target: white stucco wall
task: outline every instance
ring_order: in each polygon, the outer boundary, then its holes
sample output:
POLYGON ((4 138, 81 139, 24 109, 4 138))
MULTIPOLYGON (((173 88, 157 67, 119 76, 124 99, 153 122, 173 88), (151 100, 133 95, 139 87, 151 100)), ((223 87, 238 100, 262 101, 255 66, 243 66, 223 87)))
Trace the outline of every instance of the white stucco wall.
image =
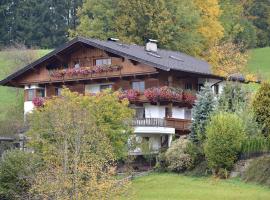
POLYGON ((172 110, 172 118, 184 119, 185 117, 185 108, 175 107, 173 107, 172 110))
POLYGON ((31 113, 29 112, 33 111, 34 107, 34 103, 33 105, 32 101, 28 101, 24 102, 24 114, 31 113))
MULTIPOLYGON (((218 83, 219 87, 219 95, 223 90, 223 88, 225 83, 224 81, 220 82, 222 80, 217 79, 205 78, 199 78, 198 80, 198 84, 202 84, 209 83, 212 85, 216 83, 218 83)), ((212 88, 214 92, 214 87, 212 87, 212 88)))
POLYGON ((154 105, 146 104, 145 105, 145 118, 164 118, 165 116, 165 106, 154 105))

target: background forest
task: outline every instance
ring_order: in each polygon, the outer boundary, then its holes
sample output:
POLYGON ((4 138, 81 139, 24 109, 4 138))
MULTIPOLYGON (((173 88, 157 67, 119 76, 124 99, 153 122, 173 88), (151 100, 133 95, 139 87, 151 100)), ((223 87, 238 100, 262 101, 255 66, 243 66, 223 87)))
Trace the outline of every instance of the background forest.
POLYGON ((70 30, 82 35, 105 39, 109 36, 116 36, 128 42, 142 43, 145 38, 155 38, 159 40, 161 46, 185 51, 188 45, 191 45, 190 49, 195 46, 196 53, 200 52, 205 42, 209 45, 217 40, 231 40, 236 43, 243 43, 245 48, 269 46, 270 2, 266 0, 188 0, 174 0, 170 1, 160 0, 136 0, 132 1, 120 0, 105 0, 101 1, 95 0, 50 0, 46 1, 38 0, 1 0, 0 5, 0 42, 1 46, 11 45, 15 42, 24 44, 29 47, 54 48, 66 41, 70 36, 70 30))

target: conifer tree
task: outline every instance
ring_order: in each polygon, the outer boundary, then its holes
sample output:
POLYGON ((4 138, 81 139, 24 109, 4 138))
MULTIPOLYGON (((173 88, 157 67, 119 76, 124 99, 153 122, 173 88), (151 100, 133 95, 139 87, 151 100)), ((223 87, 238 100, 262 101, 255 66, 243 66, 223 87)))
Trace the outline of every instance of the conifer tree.
POLYGON ((202 143, 205 138, 205 128, 208 121, 210 117, 210 115, 214 110, 216 103, 215 97, 210 84, 207 83, 201 90, 197 95, 197 99, 194 106, 192 110, 192 116, 193 118, 190 137, 193 142, 198 142, 202 143))

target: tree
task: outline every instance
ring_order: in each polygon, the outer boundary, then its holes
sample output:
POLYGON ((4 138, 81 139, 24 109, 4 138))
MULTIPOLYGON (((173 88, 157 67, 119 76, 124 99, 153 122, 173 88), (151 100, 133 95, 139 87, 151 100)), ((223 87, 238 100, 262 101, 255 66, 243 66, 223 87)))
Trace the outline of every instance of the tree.
POLYGON ((236 114, 223 112, 215 114, 211 118, 211 119, 207 125, 206 130, 206 138, 204 146, 205 155, 207 159, 209 167, 212 169, 214 174, 223 177, 227 178, 227 171, 231 170, 235 161, 237 160, 237 156, 241 149, 241 145, 245 137, 243 122, 236 114))
POLYGON ((109 0, 102 1, 90 0, 86 0, 79 12, 80 23, 74 32, 71 31, 73 35, 79 35, 101 39, 106 39, 109 37, 117 37, 122 41, 128 43, 144 44, 145 40, 151 38, 159 40, 159 46, 163 48, 168 48, 185 52, 194 55, 199 55, 203 49, 202 36, 197 32, 200 19, 200 16, 197 8, 194 3, 186 0, 172 0, 174 1, 156 0, 152 1, 148 0, 141 0, 131 1, 119 0, 115 1, 109 0))
POLYGON ((250 20, 256 28, 257 36, 257 45, 260 47, 269 46, 270 42, 269 44, 270 30, 269 31, 270 20, 270 3, 268 0, 264 0, 256 1, 254 0, 247 9, 249 14, 252 16, 251 20, 250 20))
POLYGON ((223 27, 221 23, 219 17, 220 19, 221 12, 218 0, 194 0, 195 4, 198 8, 201 16, 201 20, 200 24, 198 28, 198 32, 203 36, 205 44, 205 48, 207 49, 212 46, 219 42, 223 37, 224 28, 223 27))
POLYGON ((18 150, 12 150, 4 153, 1 159, 0 166, 0 198, 7 200, 19 200, 28 199, 31 197, 29 191, 31 187, 36 173, 39 169, 41 164, 41 160, 34 154, 18 150))
POLYGON ((211 114, 214 110, 216 102, 214 96, 212 89, 209 83, 206 86, 202 88, 200 92, 197 95, 197 99, 193 108, 192 109, 192 114, 193 119, 191 129, 191 134, 190 136, 193 142, 203 142, 205 138, 205 129, 207 122, 209 119, 211 114))
POLYGON ((219 97, 218 104, 218 109, 219 111, 232 112, 232 113, 236 112, 240 112, 244 110, 248 105, 248 93, 240 83, 231 82, 227 82, 225 86, 223 88, 222 92, 219 97))
POLYGON ((129 103, 127 99, 122 100, 124 101, 119 101, 119 93, 117 92, 113 93, 110 89, 95 96, 89 96, 88 98, 89 102, 88 107, 96 121, 96 124, 99 129, 100 130, 105 133, 110 140, 114 151, 114 153, 117 159, 123 159, 127 156, 128 152, 128 139, 133 135, 133 131, 132 127, 128 123, 133 117, 134 111, 128 107, 129 103))
POLYGON ((50 0, 46 1, 38 0, 32 0, 22 1, 16 0, 14 1, 4 0, 0 2, 0 18, 4 20, 0 20, 0 43, 4 46, 13 44, 15 42, 22 43, 28 46, 32 47, 36 46, 46 48, 51 48, 59 45, 67 41, 67 32, 69 28, 74 29, 77 23, 76 11, 83 1, 79 0, 54 1, 50 0))
POLYGON ((269 109, 270 101, 270 84, 268 83, 263 83, 260 88, 257 92, 253 101, 252 106, 255 116, 256 121, 262 126, 263 132, 267 137, 270 133, 270 107, 269 109))
POLYGON ((227 43, 223 43, 213 46, 209 51, 209 55, 208 60, 212 65, 212 71, 216 74, 222 76, 228 77, 230 75, 237 73, 242 73, 245 71, 245 67, 247 63, 248 58, 248 54, 244 52, 241 51, 243 46, 235 44, 232 42, 225 42, 227 43))
MULTIPOLYGON (((95 97, 82 96, 76 93, 71 93, 68 89, 64 89, 61 97, 48 100, 43 107, 34 111, 31 117, 29 135, 30 139, 29 144, 35 151, 39 155, 44 159, 44 167, 37 175, 32 189, 32 193, 36 198, 67 199, 112 199, 121 193, 125 191, 123 185, 116 180, 112 168, 115 160, 114 149, 111 145, 113 143, 104 131, 104 127, 98 126, 101 118, 97 118, 92 108, 96 108, 90 103, 95 103, 90 99, 95 97)), ((103 98, 108 100, 109 96, 103 95, 103 98)), ((111 106, 111 113, 116 114, 111 106)), ((110 101, 110 104, 115 104, 115 102, 110 101)))

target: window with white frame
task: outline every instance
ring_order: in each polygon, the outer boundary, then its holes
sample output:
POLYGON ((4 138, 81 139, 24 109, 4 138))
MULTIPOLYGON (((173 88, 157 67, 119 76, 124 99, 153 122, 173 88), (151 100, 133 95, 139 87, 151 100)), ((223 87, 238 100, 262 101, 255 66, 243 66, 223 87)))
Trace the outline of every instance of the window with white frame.
POLYGON ((139 91, 139 92, 143 92, 145 89, 145 82, 143 81, 135 81, 133 82, 132 83, 132 89, 139 91))
POLYGON ((96 66, 111 65, 112 64, 111 59, 112 58, 103 58, 101 59, 97 59, 95 60, 95 64, 96 66))
POLYGON ((103 84, 105 85, 100 85, 100 91, 102 91, 108 89, 112 89, 112 84, 103 84))

